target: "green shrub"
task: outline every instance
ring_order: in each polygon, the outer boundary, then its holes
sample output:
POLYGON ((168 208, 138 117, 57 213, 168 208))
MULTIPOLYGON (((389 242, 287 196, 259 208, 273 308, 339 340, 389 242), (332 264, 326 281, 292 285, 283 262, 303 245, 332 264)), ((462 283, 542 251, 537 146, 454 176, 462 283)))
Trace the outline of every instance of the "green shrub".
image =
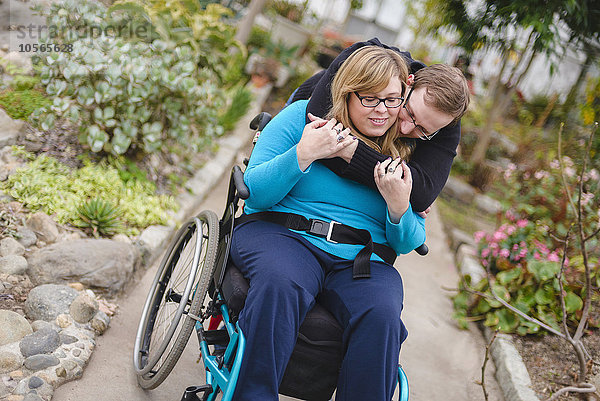
POLYGON ((226 112, 219 117, 219 123, 226 131, 230 131, 234 129, 236 123, 245 115, 249 108, 253 97, 251 92, 243 86, 239 86, 229 96, 231 100, 226 112))
POLYGON ((56 159, 42 155, 35 157, 29 153, 19 150, 18 153, 30 161, 9 176, 7 180, 0 184, 0 189, 9 194, 32 211, 41 210, 50 215, 54 215, 57 221, 62 224, 67 223, 77 225, 80 221, 78 210, 81 205, 93 198, 110 199, 122 212, 121 220, 125 226, 124 232, 135 235, 141 229, 154 224, 166 224, 168 220, 168 211, 176 210, 177 204, 172 197, 164 195, 157 196, 155 185, 149 181, 131 177, 126 181, 121 179, 118 169, 106 163, 93 164, 85 159, 83 168, 73 170, 60 163, 56 159))
POLYGON ((226 19, 232 15, 232 11, 218 4, 210 4, 203 6, 199 1, 177 0, 118 0, 109 10, 109 14, 123 22, 138 26, 150 24, 149 30, 153 35, 145 35, 144 39, 149 43, 156 39, 173 43, 177 46, 187 45, 191 48, 198 67, 211 69, 221 79, 221 83, 227 86, 238 83, 226 81, 227 72, 237 60, 231 57, 232 49, 236 49, 242 54, 245 63, 245 47, 235 39, 236 30, 233 24, 228 24, 226 19))
MULTIPOLYGON (((198 151, 224 132, 218 121, 218 112, 224 108, 225 95, 215 71, 227 68, 221 63, 225 50, 210 48, 224 43, 214 38, 219 36, 216 26, 217 12, 208 12, 192 19, 205 42, 179 38, 179 42, 155 39, 150 43, 142 41, 133 42, 124 37, 103 36, 78 38, 76 27, 83 31, 93 25, 105 30, 110 21, 106 8, 97 3, 67 1, 63 3, 53 3, 46 14, 49 26, 55 26, 62 38, 47 39, 72 44, 72 52, 54 52, 41 57, 38 64, 42 83, 47 93, 55 98, 51 106, 34 114, 33 119, 44 129, 50 128, 58 118, 66 118, 80 126, 80 141, 88 145, 93 152, 105 151, 118 156, 130 150, 151 153, 174 141, 184 144, 192 151, 198 151), (206 64, 212 67, 198 67, 206 64)), ((123 20, 130 17, 119 15, 123 20)))
POLYGON ((30 88, 18 90, 10 89, 0 92, 0 108, 1 106, 12 119, 27 119, 35 110, 47 107, 52 103, 42 92, 30 88))

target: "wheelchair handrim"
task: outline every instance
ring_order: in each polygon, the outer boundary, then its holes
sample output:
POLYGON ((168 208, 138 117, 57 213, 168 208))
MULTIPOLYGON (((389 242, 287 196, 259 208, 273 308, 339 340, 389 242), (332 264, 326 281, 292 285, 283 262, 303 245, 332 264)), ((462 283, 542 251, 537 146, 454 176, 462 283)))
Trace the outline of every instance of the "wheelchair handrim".
MULTIPOLYGON (((187 305, 192 288, 197 275, 197 268, 193 268, 188 278, 185 289, 182 295, 182 299, 172 320, 169 329, 155 355, 147 362, 145 366, 140 366, 141 351, 140 346, 143 342, 142 339, 146 333, 150 318, 154 318, 157 316, 148 316, 149 310, 153 305, 157 295, 158 289, 157 285, 163 277, 164 271, 158 271, 152 286, 155 290, 150 293, 146 300, 142 314, 146 318, 142 318, 138 327, 134 350, 134 368, 137 375, 144 375, 150 372, 156 365, 162 357, 174 334, 179 324, 177 324, 183 316, 184 309, 187 305)), ((199 218, 195 217, 180 229, 180 233, 183 231, 188 230, 195 224, 197 234, 193 261, 191 265, 197 267, 199 262, 202 247, 203 227, 199 218)), ((181 244, 180 240, 164 258, 171 258, 173 252, 177 250, 181 244)))

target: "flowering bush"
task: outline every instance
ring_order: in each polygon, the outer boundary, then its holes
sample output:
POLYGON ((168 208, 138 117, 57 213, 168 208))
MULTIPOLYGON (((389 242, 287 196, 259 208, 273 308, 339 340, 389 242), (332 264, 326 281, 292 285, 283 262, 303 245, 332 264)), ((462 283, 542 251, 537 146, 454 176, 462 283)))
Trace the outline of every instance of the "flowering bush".
MULTIPOLYGON (((580 165, 568 157, 563 157, 561 161, 555 159, 549 162, 546 169, 531 167, 519 169, 511 164, 504 174, 504 192, 505 222, 493 233, 476 232, 474 236, 478 246, 478 255, 480 262, 490 274, 491 288, 487 278, 472 284, 468 276, 462 284, 459 294, 454 297, 456 316, 463 327, 470 320, 484 320, 484 324, 506 332, 516 332, 522 335, 540 332, 540 326, 513 312, 496 299, 494 294, 520 311, 539 320, 558 331, 563 312, 560 299, 560 285, 562 281, 568 325, 576 326, 581 316, 586 293, 585 289, 584 268, 579 239, 572 235, 572 240, 565 245, 563 240, 568 234, 578 230, 580 224, 587 243, 588 263, 591 267, 592 285, 597 288, 600 284, 599 243, 597 237, 600 224, 600 175, 595 167, 589 168, 583 173, 577 171, 580 165), (561 271, 564 254, 564 267, 561 271)), ((597 314, 588 319, 588 326, 600 327, 597 314)), ((597 161, 592 157, 592 166, 597 161)))

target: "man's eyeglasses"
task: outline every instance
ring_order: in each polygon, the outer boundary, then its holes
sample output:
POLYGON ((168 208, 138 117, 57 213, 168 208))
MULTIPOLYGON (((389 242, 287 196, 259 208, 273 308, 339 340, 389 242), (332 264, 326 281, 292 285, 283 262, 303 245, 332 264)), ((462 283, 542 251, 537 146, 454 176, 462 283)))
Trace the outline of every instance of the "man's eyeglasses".
POLYGON ((355 92, 354 93, 360 101, 363 106, 369 108, 374 108, 378 106, 382 101, 387 108, 397 108, 402 105, 404 98, 400 97, 391 97, 383 99, 377 97, 369 96, 362 96, 355 92))
POLYGON ((440 132, 440 130, 439 129, 434 132, 430 134, 428 134, 426 130, 421 126, 416 123, 416 120, 412 112, 408 109, 407 105, 409 101, 411 95, 413 91, 414 87, 411 87, 411 88, 408 94, 404 103, 403 107, 406 111, 408 115, 411 119, 416 128, 419 132, 421 134, 418 139, 425 140, 431 140, 434 136, 440 132))

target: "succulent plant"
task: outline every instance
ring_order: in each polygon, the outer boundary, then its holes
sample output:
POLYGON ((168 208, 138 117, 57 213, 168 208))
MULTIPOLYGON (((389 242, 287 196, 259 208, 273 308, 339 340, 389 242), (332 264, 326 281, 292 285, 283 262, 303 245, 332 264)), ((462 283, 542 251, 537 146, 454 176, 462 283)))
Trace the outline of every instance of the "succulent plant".
POLYGON ((78 227, 91 229, 92 233, 95 237, 113 235, 121 231, 122 225, 120 218, 122 214, 118 207, 113 205, 109 202, 99 198, 95 198, 90 200, 89 200, 80 206, 77 211, 80 221, 77 223, 78 227))

